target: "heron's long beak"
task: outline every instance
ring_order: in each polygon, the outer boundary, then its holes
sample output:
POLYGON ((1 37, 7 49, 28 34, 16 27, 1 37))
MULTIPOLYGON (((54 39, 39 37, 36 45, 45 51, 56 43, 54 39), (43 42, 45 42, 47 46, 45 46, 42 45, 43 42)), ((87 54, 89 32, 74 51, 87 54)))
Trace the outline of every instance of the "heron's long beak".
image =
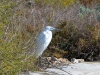
POLYGON ((59 31, 61 30, 59 29, 55 29, 59 31))
POLYGON ((56 30, 60 31, 60 29, 56 28, 53 29, 56 30))

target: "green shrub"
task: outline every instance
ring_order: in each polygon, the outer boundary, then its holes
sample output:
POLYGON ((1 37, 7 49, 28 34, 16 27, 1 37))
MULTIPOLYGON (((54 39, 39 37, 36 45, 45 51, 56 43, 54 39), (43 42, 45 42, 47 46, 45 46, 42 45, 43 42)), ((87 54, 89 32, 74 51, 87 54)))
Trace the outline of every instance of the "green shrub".
POLYGON ((69 15, 63 16, 67 18, 61 22, 60 20, 60 24, 57 25, 58 28, 62 30, 60 32, 56 32, 53 36, 54 36, 50 46, 48 47, 47 52, 51 54, 49 55, 53 55, 55 56, 59 54, 59 52, 56 52, 57 49, 61 51, 64 51, 68 53, 61 53, 62 57, 65 57, 69 59, 70 60, 72 58, 82 58, 88 61, 97 60, 99 60, 100 49, 99 44, 100 46, 100 36, 99 27, 99 23, 96 19, 96 15, 95 14, 97 13, 92 12, 86 13, 88 14, 83 14, 83 17, 82 17, 77 14, 81 13, 79 11, 80 7, 80 5, 76 5, 76 6, 74 4, 74 7, 70 8, 70 10, 65 13, 69 15), (79 13, 77 13, 75 12, 79 12, 79 13), (52 53, 57 53, 55 54, 52 53), (75 9, 76 8, 76 11, 75 9))
MULTIPOLYGON (((31 27, 31 29, 27 27, 28 26, 23 24, 24 20, 23 22, 24 17, 23 14, 27 12, 24 11, 27 9, 23 8, 25 6, 24 3, 22 8, 19 8, 21 4, 15 1, 15 2, 12 0, 7 1, 7 0, 5 1, 1 1, 0 4, 0 21, 1 19, 0 24, 0 75, 17 75, 18 73, 23 71, 24 70, 33 70, 31 71, 37 70, 38 67, 35 64, 37 60, 36 59, 34 55, 30 56, 30 50, 33 50, 35 37, 34 38, 33 40, 32 36, 33 38, 32 33, 33 32, 35 31, 33 27, 31 27), (31 42, 32 41, 34 42, 31 42)), ((35 33, 34 36, 36 36, 35 33)), ((25 4, 25 1, 24 2, 25 4)))

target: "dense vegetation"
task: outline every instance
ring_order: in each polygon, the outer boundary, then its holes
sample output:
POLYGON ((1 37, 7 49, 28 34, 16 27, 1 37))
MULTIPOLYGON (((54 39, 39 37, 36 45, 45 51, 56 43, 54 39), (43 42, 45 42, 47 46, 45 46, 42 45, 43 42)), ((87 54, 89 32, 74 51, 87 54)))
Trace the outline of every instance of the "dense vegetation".
MULTIPOLYGON (((100 20, 100 5, 96 3, 97 4, 91 2, 87 2, 87 4, 85 4, 81 2, 81 4, 77 4, 77 3, 66 9, 68 11, 64 13, 63 13, 61 17, 59 17, 63 20, 60 20, 60 21, 57 25, 58 28, 62 30, 61 31, 56 33, 53 34, 55 34, 50 46, 49 46, 47 51, 45 51, 44 55, 51 56, 51 55, 55 56, 59 58, 60 57, 64 57, 69 59, 70 60, 72 58, 82 58, 86 60, 87 61, 91 61, 100 60, 100 22, 99 24, 100 20), (50 54, 47 54, 48 53, 50 54)), ((84 1, 86 0, 82 0, 84 1)))
POLYGON ((72 58, 83 58, 88 61, 100 60, 100 13, 100 9, 99 0, 94 0, 96 1, 90 0, 78 0, 80 1, 72 0, 29 0, 31 1, 27 0, 0 0, 0 75, 15 75, 22 71, 27 70, 32 70, 30 71, 38 70, 38 66, 34 65, 36 63, 36 59, 34 55, 30 56, 30 52, 31 54, 34 50, 34 42, 36 38, 39 33, 45 26, 50 25, 58 28, 62 31, 52 33, 55 34, 52 36, 54 36, 51 43, 48 48, 43 54, 43 56, 50 56, 52 55, 58 57, 58 58, 63 57, 68 58, 69 60, 72 58))

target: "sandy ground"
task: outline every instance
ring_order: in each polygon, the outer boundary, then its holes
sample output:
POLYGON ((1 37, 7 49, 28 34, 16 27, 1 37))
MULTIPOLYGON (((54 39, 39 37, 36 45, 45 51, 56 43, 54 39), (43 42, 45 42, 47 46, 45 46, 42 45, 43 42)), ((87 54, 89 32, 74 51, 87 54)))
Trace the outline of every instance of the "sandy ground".
POLYGON ((68 65, 60 66, 56 68, 48 68, 44 71, 46 72, 33 72, 35 73, 31 72, 30 71, 30 75, 100 75, 100 62, 85 62, 83 63, 77 63, 68 65))

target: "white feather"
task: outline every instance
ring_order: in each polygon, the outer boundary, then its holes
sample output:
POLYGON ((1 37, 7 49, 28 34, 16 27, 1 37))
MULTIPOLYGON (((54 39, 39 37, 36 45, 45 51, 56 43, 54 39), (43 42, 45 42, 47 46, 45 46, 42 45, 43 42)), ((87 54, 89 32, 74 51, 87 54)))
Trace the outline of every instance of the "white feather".
POLYGON ((35 45, 35 51, 36 57, 37 57, 41 56, 45 49, 47 48, 51 41, 52 37, 52 31, 50 30, 54 30, 57 29, 50 26, 47 26, 39 35, 36 40, 35 45))

